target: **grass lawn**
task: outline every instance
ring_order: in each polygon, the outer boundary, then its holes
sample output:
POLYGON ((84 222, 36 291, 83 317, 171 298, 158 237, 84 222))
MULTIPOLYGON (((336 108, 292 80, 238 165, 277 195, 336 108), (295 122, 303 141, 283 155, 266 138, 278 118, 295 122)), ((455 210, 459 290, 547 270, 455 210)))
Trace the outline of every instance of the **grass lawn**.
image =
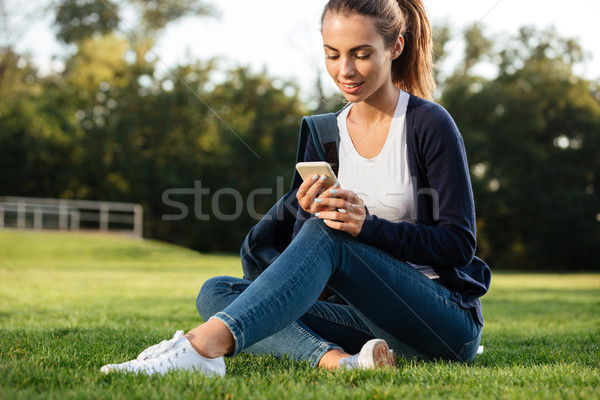
POLYGON ((242 275, 238 256, 204 255, 163 243, 110 236, 8 231, 0 231, 0 399, 63 398, 126 399, 136 398, 305 399, 452 398, 561 399, 600 399, 600 274, 527 274, 498 272, 494 274, 490 293, 483 299, 486 322, 482 344, 486 351, 468 365, 444 362, 400 361, 397 368, 377 371, 322 371, 309 368, 307 364, 264 357, 241 356, 227 360, 228 375, 223 379, 205 378, 194 373, 178 372, 156 377, 115 374, 105 376, 98 372, 103 363, 130 360, 148 346, 169 338, 179 329, 188 330, 200 322, 195 309, 195 297, 203 281, 214 275, 242 275))

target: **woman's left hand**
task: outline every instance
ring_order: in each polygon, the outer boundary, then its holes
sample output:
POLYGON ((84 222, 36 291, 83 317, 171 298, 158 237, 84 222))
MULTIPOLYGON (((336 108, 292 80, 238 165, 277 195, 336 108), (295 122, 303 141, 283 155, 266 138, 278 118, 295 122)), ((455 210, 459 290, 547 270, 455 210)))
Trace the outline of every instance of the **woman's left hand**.
POLYGON ((315 216, 324 220, 327 225, 332 228, 350 233, 354 237, 358 235, 362 229, 366 215, 366 209, 364 203, 356 193, 352 191, 342 189, 338 187, 327 190, 319 195, 316 202, 320 199, 321 211, 317 212, 315 216))

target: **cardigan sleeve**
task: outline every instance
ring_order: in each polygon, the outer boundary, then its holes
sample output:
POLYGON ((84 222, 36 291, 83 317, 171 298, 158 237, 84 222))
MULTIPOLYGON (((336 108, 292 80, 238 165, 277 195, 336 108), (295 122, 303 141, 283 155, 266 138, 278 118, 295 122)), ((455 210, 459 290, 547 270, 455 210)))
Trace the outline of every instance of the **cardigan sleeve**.
POLYGON ((464 267, 472 261, 476 246, 475 216, 473 196, 463 140, 453 120, 444 108, 434 103, 421 100, 412 103, 412 112, 407 112, 407 142, 409 157, 409 165, 415 186, 417 213, 417 223, 401 222, 392 222, 369 214, 357 239, 387 251, 399 259, 421 265, 427 265, 438 268, 464 267))

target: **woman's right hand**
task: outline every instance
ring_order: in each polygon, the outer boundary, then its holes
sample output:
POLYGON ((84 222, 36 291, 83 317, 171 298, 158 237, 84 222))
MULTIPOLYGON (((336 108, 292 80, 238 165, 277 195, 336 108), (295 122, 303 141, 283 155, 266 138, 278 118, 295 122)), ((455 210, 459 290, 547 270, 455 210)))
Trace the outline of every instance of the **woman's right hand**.
MULTIPOLYGON (((305 211, 311 214, 314 214, 323 210, 323 206, 314 200, 327 188, 323 186, 326 179, 325 175, 320 176, 316 174, 310 179, 308 179, 303 182, 298 189, 296 196, 300 207, 305 211)), ((333 187, 338 187, 340 183, 336 183, 333 187)))

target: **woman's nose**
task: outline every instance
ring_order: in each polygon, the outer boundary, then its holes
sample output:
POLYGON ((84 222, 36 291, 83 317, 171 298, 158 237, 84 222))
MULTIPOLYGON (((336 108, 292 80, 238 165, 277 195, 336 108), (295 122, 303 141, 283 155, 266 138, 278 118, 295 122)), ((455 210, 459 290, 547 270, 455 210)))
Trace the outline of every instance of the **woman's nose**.
POLYGON ((343 77, 349 77, 353 76, 355 72, 355 68, 353 60, 349 58, 344 58, 342 61, 340 69, 340 75, 343 77))

